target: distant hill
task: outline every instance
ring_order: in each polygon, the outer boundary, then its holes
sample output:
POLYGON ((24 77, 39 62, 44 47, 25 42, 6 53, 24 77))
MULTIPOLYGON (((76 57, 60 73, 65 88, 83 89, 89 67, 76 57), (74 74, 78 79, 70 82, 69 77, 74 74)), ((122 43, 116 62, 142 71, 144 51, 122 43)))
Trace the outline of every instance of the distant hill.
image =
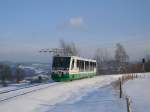
POLYGON ((17 66, 19 65, 20 68, 24 70, 25 74, 25 77, 35 76, 38 75, 42 75, 40 74, 45 75, 47 74, 47 73, 51 71, 51 64, 49 63, 42 63, 38 62, 40 63, 36 62, 32 63, 34 62, 22 62, 16 63, 18 62, 4 61, 0 61, 1 64, 6 64, 10 66, 12 71, 12 75, 15 75, 15 71, 17 66))

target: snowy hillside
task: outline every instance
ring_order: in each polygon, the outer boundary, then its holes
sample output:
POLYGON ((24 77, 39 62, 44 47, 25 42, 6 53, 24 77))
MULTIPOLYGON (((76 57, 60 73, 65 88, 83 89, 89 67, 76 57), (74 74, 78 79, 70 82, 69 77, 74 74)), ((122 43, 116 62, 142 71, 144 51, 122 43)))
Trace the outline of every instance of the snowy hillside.
POLYGON ((11 69, 12 73, 12 75, 15 75, 17 65, 18 67, 18 64, 20 68, 24 70, 25 74, 26 78, 27 77, 38 75, 42 75, 40 74, 44 75, 51 71, 51 64, 49 63, 22 63, 24 62, 20 63, 9 62, 5 61, 7 62, 0 62, 1 63, 9 65, 11 69))
POLYGON ((42 63, 43 64, 39 63, 33 63, 29 64, 20 64, 19 68, 20 67, 21 68, 25 71, 27 76, 31 76, 29 75, 33 74, 37 75, 41 74, 45 75, 46 74, 51 70, 50 64, 42 63))

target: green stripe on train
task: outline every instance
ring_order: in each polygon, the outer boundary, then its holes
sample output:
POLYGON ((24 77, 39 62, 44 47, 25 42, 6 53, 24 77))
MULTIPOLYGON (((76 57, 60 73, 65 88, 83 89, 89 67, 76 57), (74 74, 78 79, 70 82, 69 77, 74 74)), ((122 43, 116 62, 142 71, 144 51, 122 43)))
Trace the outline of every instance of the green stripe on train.
POLYGON ((73 74, 65 74, 59 75, 61 74, 55 74, 53 73, 51 77, 52 77, 53 80, 61 82, 59 81, 66 81, 78 79, 90 77, 92 77, 96 75, 96 73, 94 72, 90 73, 89 71, 89 73, 85 73, 73 74))

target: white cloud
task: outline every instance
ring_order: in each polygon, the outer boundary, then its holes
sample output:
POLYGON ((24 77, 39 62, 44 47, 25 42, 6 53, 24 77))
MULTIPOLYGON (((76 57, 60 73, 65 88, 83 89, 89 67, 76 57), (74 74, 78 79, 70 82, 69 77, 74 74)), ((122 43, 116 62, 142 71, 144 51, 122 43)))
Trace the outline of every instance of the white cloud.
POLYGON ((79 17, 74 17, 70 18, 69 22, 69 26, 70 25, 74 27, 79 27, 83 25, 84 21, 84 19, 82 17, 78 16, 79 17))
POLYGON ((73 31, 77 32, 75 31, 80 32, 87 32, 88 30, 87 23, 86 23, 84 18, 81 16, 75 16, 68 18, 66 21, 62 22, 63 23, 57 26, 56 27, 57 31, 61 33, 69 33, 67 32, 71 33, 69 32, 75 32, 73 31))

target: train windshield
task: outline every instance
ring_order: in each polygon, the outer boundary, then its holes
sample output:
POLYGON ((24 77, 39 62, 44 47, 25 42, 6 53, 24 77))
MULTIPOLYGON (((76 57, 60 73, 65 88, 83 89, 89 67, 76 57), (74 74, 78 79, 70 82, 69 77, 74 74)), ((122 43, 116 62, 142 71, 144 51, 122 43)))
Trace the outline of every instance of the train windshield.
POLYGON ((54 57, 53 59, 53 63, 52 68, 55 70, 69 70, 70 60, 72 58, 68 57, 54 57))

